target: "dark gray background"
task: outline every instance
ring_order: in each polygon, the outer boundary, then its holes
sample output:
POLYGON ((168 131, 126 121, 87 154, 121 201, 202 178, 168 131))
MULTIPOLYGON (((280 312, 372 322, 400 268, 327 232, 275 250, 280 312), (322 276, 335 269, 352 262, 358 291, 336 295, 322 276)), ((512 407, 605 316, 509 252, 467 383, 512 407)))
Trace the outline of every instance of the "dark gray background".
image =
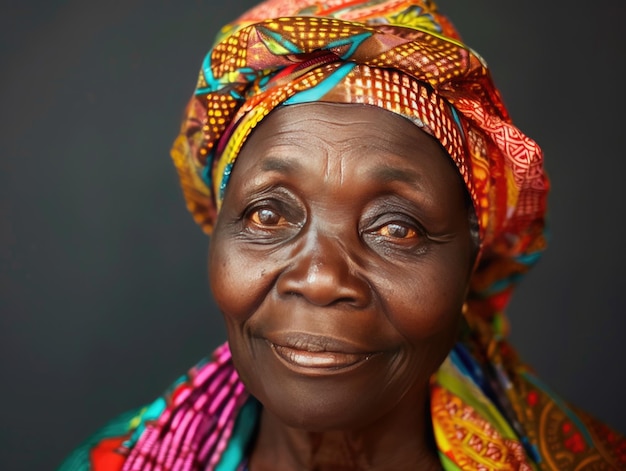
MULTIPOLYGON (((200 62, 219 27, 251 6, 251 1, 218 2, 149 0, 99 2, 80 0, 2 1, 0 9, 1 66, 0 84, 0 470, 52 470, 69 451, 104 422, 124 410, 146 403, 224 338, 222 324, 209 296, 205 266, 208 241, 187 215, 168 152, 186 102, 193 89, 200 62)), ((592 8, 574 7, 571 1, 525 2, 495 0, 440 0, 439 5, 453 19, 466 41, 487 59, 516 123, 543 146, 554 189, 550 198, 552 245, 536 269, 522 282, 510 309, 514 341, 523 355, 555 390, 623 432, 626 428, 626 409, 622 404, 626 379, 623 294, 625 288, 624 177, 624 23, 626 4, 620 0, 599 2, 592 8)))

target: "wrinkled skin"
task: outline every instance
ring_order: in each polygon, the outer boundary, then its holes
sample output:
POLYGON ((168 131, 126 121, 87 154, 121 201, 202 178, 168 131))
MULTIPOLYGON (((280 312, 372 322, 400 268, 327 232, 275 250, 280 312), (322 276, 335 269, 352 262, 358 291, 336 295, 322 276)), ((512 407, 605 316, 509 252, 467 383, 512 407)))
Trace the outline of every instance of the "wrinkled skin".
POLYGON ((475 253, 470 233, 465 191, 455 167, 438 142, 404 118, 372 106, 316 103, 281 107, 264 119, 247 141, 235 165, 212 238, 209 265, 212 292, 224 316, 235 366, 250 392, 264 405, 258 435, 251 459, 251 470, 438 469, 428 410, 428 379, 448 354, 455 340, 475 253))

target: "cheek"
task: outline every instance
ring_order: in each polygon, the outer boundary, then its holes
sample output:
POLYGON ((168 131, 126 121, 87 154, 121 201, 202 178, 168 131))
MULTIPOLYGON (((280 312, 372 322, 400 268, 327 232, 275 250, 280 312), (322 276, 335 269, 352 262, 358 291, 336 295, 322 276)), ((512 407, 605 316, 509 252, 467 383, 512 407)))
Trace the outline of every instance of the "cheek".
POLYGON ((222 244, 218 238, 209 252, 209 281, 214 300, 228 323, 243 323, 249 318, 266 295, 269 285, 269 272, 266 261, 260 257, 248 257, 240 251, 236 250, 234 244, 222 244))
POLYGON ((464 265, 449 264, 433 261, 427 267, 423 266, 418 270, 407 272, 397 277, 398 281, 394 285, 391 292, 385 295, 385 299, 390 300, 389 312, 393 313, 390 321, 405 338, 417 340, 424 340, 435 337, 455 337, 467 288, 467 277, 464 265))
POLYGON ((209 261, 209 275, 211 290, 216 303, 223 315, 234 320, 244 321, 248 310, 250 289, 243 289, 244 286, 249 286, 249 273, 241 269, 241 262, 237 260, 238 257, 233 255, 225 256, 223 251, 218 249, 211 253, 209 261))

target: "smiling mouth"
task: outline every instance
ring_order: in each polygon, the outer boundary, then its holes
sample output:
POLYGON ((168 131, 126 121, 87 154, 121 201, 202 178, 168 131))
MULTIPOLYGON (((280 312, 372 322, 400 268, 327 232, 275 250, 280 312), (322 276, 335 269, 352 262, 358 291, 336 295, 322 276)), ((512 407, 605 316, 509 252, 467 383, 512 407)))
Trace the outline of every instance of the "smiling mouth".
POLYGON ((325 370, 342 370, 347 368, 354 367, 369 360, 376 353, 370 353, 351 351, 349 347, 340 348, 342 346, 322 345, 329 340, 324 339, 320 342, 318 338, 313 341, 282 342, 278 343, 267 341, 278 358, 291 367, 300 370, 318 371, 321 372, 325 370))
POLYGON ((273 349, 281 359, 293 365, 305 368, 336 369, 345 368, 367 360, 371 357, 371 354, 353 354, 337 352, 313 352, 304 350, 300 350, 271 344, 273 349))

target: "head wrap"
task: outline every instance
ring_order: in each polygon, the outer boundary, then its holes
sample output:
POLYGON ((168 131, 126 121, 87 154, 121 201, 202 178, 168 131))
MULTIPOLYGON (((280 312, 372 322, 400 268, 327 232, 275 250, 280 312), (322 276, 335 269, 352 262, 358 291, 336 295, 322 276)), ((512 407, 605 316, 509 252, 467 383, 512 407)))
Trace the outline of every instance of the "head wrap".
POLYGON ((187 107, 180 135, 171 150, 190 212, 206 232, 210 234, 237 154, 256 125, 276 106, 317 101, 370 104, 404 116, 435 137, 454 161, 465 183, 476 212, 481 240, 481 254, 471 282, 466 318, 489 324, 484 330, 487 337, 504 332, 501 311, 507 303, 514 283, 538 258, 544 246, 544 218, 548 186, 540 147, 513 125, 483 59, 463 43, 449 20, 428 0, 321 1, 303 0, 289 1, 269 0, 250 10, 233 23, 224 27, 202 65, 195 93, 187 107))

